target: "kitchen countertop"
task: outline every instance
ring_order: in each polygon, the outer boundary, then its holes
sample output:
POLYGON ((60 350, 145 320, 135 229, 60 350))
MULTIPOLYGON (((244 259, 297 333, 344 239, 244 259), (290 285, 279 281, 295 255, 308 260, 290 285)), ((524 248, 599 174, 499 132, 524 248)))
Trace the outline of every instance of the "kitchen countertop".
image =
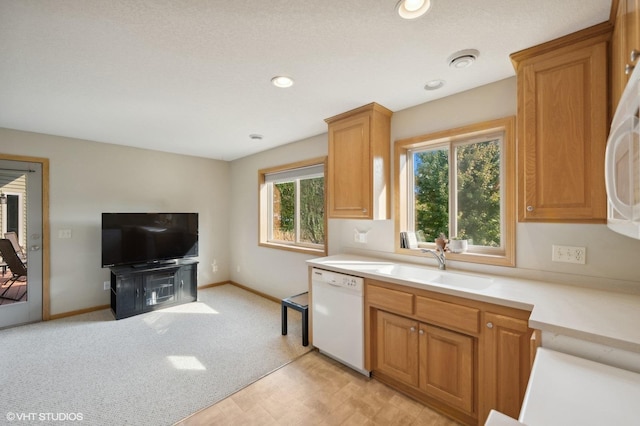
POLYGON ((640 399, 640 374, 624 370, 540 347, 536 356, 521 411, 518 420, 527 425, 563 426, 568 425, 637 425, 640 414, 638 403, 640 399))
POLYGON ((562 335, 640 354, 640 296, 561 284, 474 273, 458 272, 453 270, 444 272, 482 281, 490 278, 491 282, 486 288, 468 288, 452 285, 438 284, 417 278, 394 275, 392 268, 396 265, 404 265, 417 275, 431 276, 442 273, 437 268, 349 254, 342 254, 309 260, 307 265, 337 272, 375 279, 432 291, 531 311, 529 322, 531 328, 562 335))

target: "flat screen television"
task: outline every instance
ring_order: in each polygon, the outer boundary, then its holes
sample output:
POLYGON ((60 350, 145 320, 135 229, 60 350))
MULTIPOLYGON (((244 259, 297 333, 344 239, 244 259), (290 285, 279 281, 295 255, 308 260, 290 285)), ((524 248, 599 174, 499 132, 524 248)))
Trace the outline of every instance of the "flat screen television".
POLYGON ((102 213, 102 267, 109 267, 126 265, 141 266, 157 263, 162 263, 186 257, 193 257, 198 255, 198 213, 102 213))

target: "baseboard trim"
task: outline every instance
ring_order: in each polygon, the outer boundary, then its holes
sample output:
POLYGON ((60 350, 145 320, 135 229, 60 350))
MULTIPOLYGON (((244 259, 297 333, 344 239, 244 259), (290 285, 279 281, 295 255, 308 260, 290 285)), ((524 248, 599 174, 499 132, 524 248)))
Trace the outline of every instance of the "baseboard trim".
MULTIPOLYGON (((221 286, 223 285, 230 284, 242 289, 250 292, 272 301, 277 303, 281 303, 281 299, 276 298, 267 294, 263 293, 246 286, 240 284, 229 280, 220 282, 207 284, 202 286, 198 286, 198 289, 203 289, 221 286)), ((80 309, 81 310, 70 311, 58 314, 50 315, 47 320, 54 320, 68 317, 92 312, 110 308, 110 305, 103 305, 90 308, 80 309)))
POLYGON ((231 281, 227 282, 237 287, 255 294, 279 304, 283 301, 282 300, 269 295, 258 291, 249 287, 242 285, 233 281, 231 281))
POLYGON ((200 286, 198 286, 198 289, 203 289, 215 287, 220 286, 232 283, 229 281, 221 281, 223 282, 219 282, 207 284, 200 286))
POLYGON ((111 308, 110 305, 102 305, 73 311, 70 311, 58 314, 50 315, 48 320, 53 320, 73 316, 92 312, 111 308))

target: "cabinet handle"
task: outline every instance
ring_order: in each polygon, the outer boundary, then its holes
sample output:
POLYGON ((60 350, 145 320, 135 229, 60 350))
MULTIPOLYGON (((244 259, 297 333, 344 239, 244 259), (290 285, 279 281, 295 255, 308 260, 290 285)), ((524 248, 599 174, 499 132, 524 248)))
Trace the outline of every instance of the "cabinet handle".
POLYGON ((424 335, 424 330, 420 329, 419 332, 420 335, 424 335))
POLYGON ((184 284, 183 280, 181 280, 180 285, 181 288, 183 288, 184 284))
POLYGON ((365 208, 363 208, 362 211, 363 213, 367 213, 367 209, 365 208))
POLYGON ((530 212, 534 211, 534 207, 532 206, 527 206, 526 210, 529 212, 530 212))
POLYGON ((410 332, 415 332, 416 331, 415 327, 410 327, 410 332))
POLYGON ((492 322, 489 322, 486 324, 487 328, 492 329, 494 325, 493 324, 492 322))
POLYGON ((630 53, 630 61, 633 63, 635 63, 640 56, 640 52, 639 50, 633 49, 630 53))
POLYGON ((630 75, 635 67, 634 65, 628 64, 626 65, 625 66, 625 73, 626 75, 630 75))
POLYGON ((139 297, 139 289, 136 288, 136 297, 139 297))

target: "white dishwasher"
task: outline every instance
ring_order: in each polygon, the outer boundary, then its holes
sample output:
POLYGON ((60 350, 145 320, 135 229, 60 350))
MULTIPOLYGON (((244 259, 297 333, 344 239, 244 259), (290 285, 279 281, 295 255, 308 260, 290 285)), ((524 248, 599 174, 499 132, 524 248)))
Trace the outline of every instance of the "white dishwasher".
POLYGON ((368 376, 370 372, 364 369, 364 311, 363 304, 364 282, 363 278, 319 269, 312 268, 312 319, 313 345, 323 353, 368 376))

